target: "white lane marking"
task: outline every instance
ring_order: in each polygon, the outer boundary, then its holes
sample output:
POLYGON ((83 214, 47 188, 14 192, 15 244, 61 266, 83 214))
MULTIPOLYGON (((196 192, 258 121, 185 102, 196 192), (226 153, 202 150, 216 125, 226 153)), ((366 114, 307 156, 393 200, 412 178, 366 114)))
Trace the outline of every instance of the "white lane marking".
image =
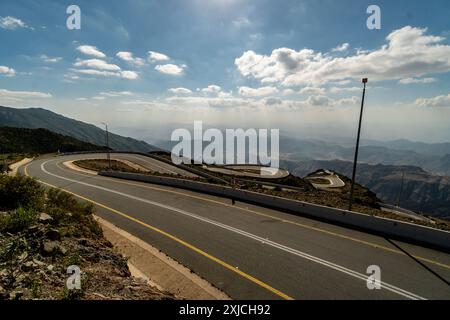
MULTIPOLYGON (((47 174, 63 180, 69 181, 90 187, 119 195, 125 197, 142 202, 184 215, 216 226, 255 240, 270 246, 292 254, 322 265, 351 276, 364 281, 365 283, 367 280, 367 275, 355 271, 303 252, 266 239, 234 227, 229 226, 213 220, 197 215, 184 210, 146 199, 138 197, 118 191, 103 187, 72 179, 63 177, 56 174, 51 173, 45 169, 45 165, 49 162, 55 160, 49 160, 41 164, 41 170, 47 174)), ((387 283, 381 281, 382 288, 412 300, 426 300, 425 298, 408 291, 387 283)))

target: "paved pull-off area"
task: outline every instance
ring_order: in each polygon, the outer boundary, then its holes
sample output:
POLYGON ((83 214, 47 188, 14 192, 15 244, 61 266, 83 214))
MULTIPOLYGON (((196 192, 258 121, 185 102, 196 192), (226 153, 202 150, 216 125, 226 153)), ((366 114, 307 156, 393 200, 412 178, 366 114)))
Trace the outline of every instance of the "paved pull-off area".
MULTIPOLYGON (((234 299, 450 299, 450 255, 445 253, 368 234, 280 212, 242 203, 231 204, 231 200, 173 188, 97 176, 72 170, 62 164, 67 161, 97 156, 72 155, 61 157, 38 159, 20 168, 19 172, 28 174, 51 186, 58 187, 96 205, 97 215, 163 252, 208 281, 234 299), (367 268, 373 265, 379 266, 381 271, 381 290, 369 290, 367 286, 367 268)), ((161 167, 165 170, 177 171, 169 165, 139 155, 113 155, 143 166, 161 167)))

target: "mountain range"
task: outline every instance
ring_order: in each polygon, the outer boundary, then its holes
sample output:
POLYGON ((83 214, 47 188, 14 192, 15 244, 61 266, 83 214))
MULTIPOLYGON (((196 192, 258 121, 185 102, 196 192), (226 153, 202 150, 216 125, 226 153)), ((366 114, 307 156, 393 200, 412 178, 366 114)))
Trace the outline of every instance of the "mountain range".
MULTIPOLYGON (((450 143, 429 144, 420 142, 414 142, 406 140, 400 140, 384 142, 371 140, 373 141, 366 141, 361 145, 358 158, 359 162, 373 165, 381 164, 403 166, 416 166, 436 175, 443 175, 450 176, 450 143)), ((319 140, 304 140, 285 137, 280 137, 280 153, 283 159, 288 160, 334 160, 353 161, 354 151, 354 146, 345 146, 319 140)))
MULTIPOLYGON (((368 188, 376 194, 383 202, 395 205, 400 204, 400 206, 414 211, 423 213, 442 218, 450 219, 450 177, 446 176, 439 176, 431 174, 418 167, 412 166, 387 165, 381 164, 373 165, 360 163, 358 165, 356 182, 368 188)), ((295 175, 303 177, 314 171, 321 169, 329 169, 351 178, 353 163, 349 161, 335 160, 285 160, 280 163, 295 175)))
POLYGON ((59 152, 96 151, 106 149, 105 147, 81 141, 69 136, 66 136, 52 132, 46 129, 34 129, 10 127, 0 127, 0 154, 18 153, 35 154, 42 154, 59 152))
MULTIPOLYGON (((101 146, 106 146, 105 139, 106 135, 104 130, 91 124, 68 118, 45 109, 39 108, 35 108, 19 109, 0 106, 0 126, 27 128, 35 129, 42 128, 49 130, 53 132, 72 137, 82 141, 101 146)), ((110 132, 109 137, 109 147, 120 152, 122 150, 126 151, 147 152, 154 151, 159 149, 145 142, 128 137, 124 137, 110 132)))

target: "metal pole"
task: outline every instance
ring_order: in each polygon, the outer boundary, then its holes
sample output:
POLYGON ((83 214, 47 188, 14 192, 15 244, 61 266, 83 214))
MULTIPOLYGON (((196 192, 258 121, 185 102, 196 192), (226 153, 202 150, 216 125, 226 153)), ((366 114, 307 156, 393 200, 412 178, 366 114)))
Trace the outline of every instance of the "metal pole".
POLYGON ((105 140, 106 140, 107 153, 107 157, 109 169, 111 171, 112 166, 111 165, 110 149, 109 146, 109 136, 108 127, 107 123, 103 123, 105 126, 106 131, 105 129, 106 136, 105 140))
POLYGON ((107 147, 108 149, 107 152, 108 161, 109 167, 110 172, 112 167, 111 165, 111 161, 109 145, 109 136, 108 127, 106 124, 106 131, 107 147))
POLYGON ((397 207, 400 207, 401 198, 403 190, 404 183, 404 179, 405 171, 403 171, 402 174, 401 184, 399 194, 398 196, 397 207))
POLYGON ((352 182, 351 186, 349 204, 349 209, 347 210, 351 211, 352 209, 352 204, 354 191, 354 187, 356 174, 357 163, 358 157, 360 138, 362 120, 364 104, 366 87, 366 84, 368 81, 369 80, 366 78, 362 79, 363 86, 363 91, 361 105, 359 121, 357 137, 355 152, 354 159, 352 175, 352 182))

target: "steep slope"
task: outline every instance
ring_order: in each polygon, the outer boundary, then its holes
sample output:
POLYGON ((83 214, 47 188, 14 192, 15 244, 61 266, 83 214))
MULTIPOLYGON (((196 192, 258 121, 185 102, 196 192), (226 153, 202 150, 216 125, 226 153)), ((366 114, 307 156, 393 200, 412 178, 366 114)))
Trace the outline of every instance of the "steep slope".
POLYGON ((33 129, 9 127, 0 127, 0 154, 5 153, 22 153, 41 154, 57 152, 58 150, 61 152, 89 151, 101 150, 106 148, 78 140, 77 139, 52 132, 46 129, 33 129))
MULTIPOLYGON (((65 117, 50 111, 40 108, 19 109, 4 107, 0 106, 0 126, 5 126, 27 128, 43 128, 64 135, 73 137, 79 140, 98 145, 105 146, 105 131, 93 125, 65 117)), ((110 147, 115 150, 147 152, 159 149, 142 141, 110 133, 110 147)))
MULTIPOLYGON (((401 187, 402 176, 404 173, 404 184, 402 193, 400 199, 400 205, 405 208, 448 219, 450 218, 450 177, 433 175, 417 167, 412 166, 376 165, 365 164, 361 163, 358 167, 357 182, 375 192, 380 199, 387 203, 393 204, 397 204, 401 187)), ((351 176, 352 168, 352 162, 337 160, 326 161, 314 160, 307 160, 303 161, 283 161, 281 165, 288 168, 292 173, 302 177, 319 169, 327 169, 335 171, 347 176, 351 176)))

